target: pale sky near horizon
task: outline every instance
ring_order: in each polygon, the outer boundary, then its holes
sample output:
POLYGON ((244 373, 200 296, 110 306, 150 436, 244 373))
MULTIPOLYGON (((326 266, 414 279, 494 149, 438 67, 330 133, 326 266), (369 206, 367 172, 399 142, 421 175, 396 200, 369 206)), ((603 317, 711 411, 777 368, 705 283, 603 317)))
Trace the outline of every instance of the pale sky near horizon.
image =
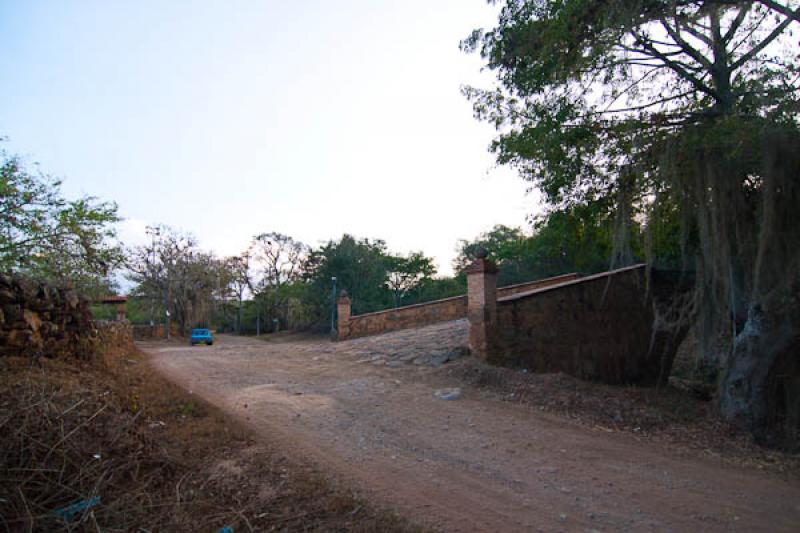
POLYGON ((224 256, 241 252, 254 234, 277 230, 313 246, 346 233, 385 240, 391 250, 404 253, 419 250, 436 259, 440 274, 449 274, 459 238, 471 238, 499 223, 521 227, 537 207, 536 197, 525 194, 527 185, 508 168, 496 168, 487 147, 496 132, 472 117, 471 106, 460 93, 461 84, 492 85, 492 73, 480 73, 480 57, 459 52, 458 44, 474 27, 490 27, 497 11, 483 0, 199 1, 0 1, 0 67, 5 76, 0 88, 0 135, 9 138, 1 147, 40 164, 42 171, 63 178, 67 198, 87 194, 118 202, 123 221, 119 235, 128 245, 142 242, 145 225, 162 223, 193 233, 202 247, 224 256))

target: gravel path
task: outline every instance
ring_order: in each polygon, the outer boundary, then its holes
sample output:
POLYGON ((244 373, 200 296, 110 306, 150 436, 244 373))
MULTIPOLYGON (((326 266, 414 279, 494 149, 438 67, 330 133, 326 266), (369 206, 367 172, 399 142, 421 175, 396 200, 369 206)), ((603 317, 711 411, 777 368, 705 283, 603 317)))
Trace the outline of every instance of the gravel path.
POLYGON ((221 336, 211 348, 144 343, 140 346, 153 355, 153 363, 162 373, 241 419, 266 438, 283 445, 289 452, 322 465, 334 476, 352 483, 378 502, 398 508, 400 512, 435 529, 459 531, 796 531, 800 522, 800 483, 753 471, 732 468, 714 460, 690 460, 630 437, 582 428, 524 406, 496 400, 479 389, 461 384, 448 367, 465 354, 466 322, 460 321, 339 343, 289 336, 273 341, 221 336))

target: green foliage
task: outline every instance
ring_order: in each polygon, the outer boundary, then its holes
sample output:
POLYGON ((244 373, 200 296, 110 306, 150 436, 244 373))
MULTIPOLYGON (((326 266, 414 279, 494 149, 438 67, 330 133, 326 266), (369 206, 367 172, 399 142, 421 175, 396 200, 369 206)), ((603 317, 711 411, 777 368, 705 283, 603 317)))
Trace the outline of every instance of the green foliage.
POLYGON ((358 239, 346 234, 338 241, 330 241, 316 250, 311 251, 305 264, 306 296, 316 323, 324 323, 329 315, 332 303, 332 278, 336 276, 338 289, 347 291, 351 300, 353 314, 362 314, 400 305, 416 304, 426 294, 424 289, 432 286, 432 277, 435 272, 432 260, 417 252, 404 257, 389 253, 383 240, 358 239))
POLYGON ((624 171, 636 175, 636 187, 629 199, 643 212, 662 183, 658 183, 658 144, 682 128, 732 114, 765 117, 777 122, 795 122, 799 106, 797 73, 800 69, 800 55, 787 28, 798 16, 798 7, 781 8, 778 2, 685 2, 641 0, 506 0, 495 28, 475 31, 461 43, 463 50, 480 53, 489 68, 496 71, 499 87, 489 90, 467 87, 463 91, 473 103, 476 118, 492 123, 500 133, 491 147, 500 163, 513 165, 542 191, 547 202, 557 208, 614 199, 619 191, 619 177, 624 171))
POLYGON ((436 269, 431 258, 426 257, 420 252, 413 252, 406 257, 399 255, 391 255, 386 257, 388 276, 387 285, 392 292, 395 307, 399 307, 404 301, 408 303, 411 298, 419 302, 423 286, 430 281, 436 273, 436 269))
MULTIPOLYGON (((164 316, 163 307, 163 302, 159 301, 153 301, 148 297, 138 295, 143 292, 134 287, 133 294, 129 295, 126 305, 126 317, 132 324, 141 325, 149 325, 151 320, 155 322, 160 323, 164 316)), ((101 306, 105 308, 111 306, 101 306)))
POLYGON ((491 147, 500 163, 510 164, 542 191, 551 215, 560 212, 581 216, 589 225, 553 219, 559 238, 575 242, 603 237, 593 230, 611 225, 611 261, 624 264, 646 250, 652 263, 696 271, 698 283, 692 309, 680 316, 699 316, 704 362, 720 365, 720 410, 730 419, 740 416, 753 422, 765 420, 766 376, 773 361, 800 333, 800 309, 792 295, 800 285, 798 244, 797 183, 800 95, 800 51, 793 33, 800 23, 800 2, 789 1, 560 0, 504 0, 495 29, 475 31, 461 43, 464 50, 479 53, 498 78, 493 89, 464 88, 478 119, 493 123, 499 133, 491 147))
POLYGON ((111 290, 109 275, 122 263, 121 249, 113 242, 116 236, 113 224, 119 220, 115 203, 99 202, 91 196, 71 201, 64 199, 60 191, 61 182, 48 176, 28 172, 19 159, 0 151, 0 270, 14 271, 39 280, 60 285, 69 284, 84 294, 95 297, 111 290))
POLYGON ((467 290, 466 277, 460 273, 453 277, 445 277, 425 279, 420 284, 418 290, 418 299, 415 303, 420 303, 458 296, 465 295, 467 290))
POLYGON ((489 258, 496 262, 499 268, 498 286, 510 285, 572 272, 593 273, 607 269, 612 248, 611 238, 612 224, 585 206, 576 206, 562 210, 553 211, 535 222, 533 235, 527 235, 520 229, 499 225, 472 241, 461 241, 459 254, 454 262, 455 271, 462 272, 473 261, 478 248, 486 248, 489 258))
POLYGON ((360 314, 374 311, 391 306, 391 300, 386 285, 388 274, 387 249, 384 241, 364 239, 359 240, 345 233, 339 241, 330 241, 317 250, 312 251, 306 264, 306 278, 310 286, 310 294, 312 305, 317 311, 317 316, 324 321, 331 304, 332 277, 337 278, 337 288, 346 290, 350 296, 353 314, 360 314))
POLYGON ((104 320, 108 321, 115 320, 117 315, 117 311, 115 306, 111 305, 103 304, 93 304, 89 307, 91 312, 93 320, 104 320))

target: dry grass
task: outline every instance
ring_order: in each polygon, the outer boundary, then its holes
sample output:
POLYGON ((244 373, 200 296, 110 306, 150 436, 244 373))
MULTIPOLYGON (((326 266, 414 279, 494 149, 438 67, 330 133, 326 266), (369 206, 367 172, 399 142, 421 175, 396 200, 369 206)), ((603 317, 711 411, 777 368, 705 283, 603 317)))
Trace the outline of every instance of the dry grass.
POLYGON ((149 367, 144 355, 134 351, 120 351, 99 361, 8 359, 0 361, 0 431, 3 435, 0 450, 0 531, 218 531, 227 525, 238 531, 414 531, 418 529, 393 513, 372 509, 345 487, 335 486, 318 472, 255 440, 247 430, 225 418, 219 411, 161 378, 149 367), (82 509, 68 507, 79 502, 90 503, 82 509))

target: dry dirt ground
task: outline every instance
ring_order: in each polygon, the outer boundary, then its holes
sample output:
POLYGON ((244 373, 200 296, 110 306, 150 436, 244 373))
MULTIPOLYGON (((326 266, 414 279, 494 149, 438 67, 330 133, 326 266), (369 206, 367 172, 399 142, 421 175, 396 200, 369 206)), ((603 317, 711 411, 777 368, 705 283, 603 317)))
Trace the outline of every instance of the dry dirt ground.
POLYGON ((0 532, 188 532, 290 532, 417 533, 421 529, 387 509, 376 508, 310 462, 289 457, 284 446, 260 437, 249 427, 161 376, 147 363, 151 357, 122 344, 93 357, 66 356, 55 359, 40 357, 0 357, 0 532))
POLYGON ((454 531, 797 531, 800 524, 800 482, 797 477, 700 454, 679 453, 665 444, 639 439, 635 434, 576 424, 521 402, 506 401, 490 390, 464 379, 466 366, 477 364, 470 355, 456 359, 465 340, 466 325, 461 321, 339 343, 288 336, 268 341, 220 335, 213 347, 143 344, 157 370, 250 426, 267 441, 282 445, 296 457, 317 464, 334 477, 354 485, 375 502, 397 508, 402 514, 429 528, 454 531), (461 387, 461 396, 454 400, 443 400, 434 393, 448 387, 461 387))

